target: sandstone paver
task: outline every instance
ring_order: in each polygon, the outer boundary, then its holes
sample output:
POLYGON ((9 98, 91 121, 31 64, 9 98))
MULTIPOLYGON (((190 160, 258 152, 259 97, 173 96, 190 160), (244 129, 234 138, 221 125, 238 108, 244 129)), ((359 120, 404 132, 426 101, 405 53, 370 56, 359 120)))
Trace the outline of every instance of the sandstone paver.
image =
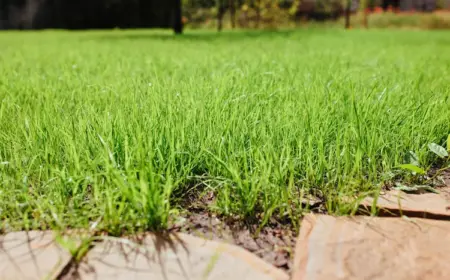
MULTIPOLYGON (((377 208, 380 208, 384 214, 401 215, 399 214, 415 217, 443 219, 450 220, 450 187, 447 187, 438 189, 439 193, 410 194, 396 190, 389 191, 379 196, 376 202, 377 208)), ((369 197, 362 201, 361 207, 369 210, 374 205, 374 198, 369 197)))
POLYGON ((98 244, 88 252, 76 273, 83 280, 92 279, 122 279, 126 280, 137 279, 167 280, 190 279, 213 279, 217 280, 226 279, 240 280, 251 279, 265 280, 272 279, 284 280, 289 278, 287 274, 260 259, 244 249, 231 245, 203 239, 184 234, 176 234, 164 237, 152 234, 147 234, 140 245, 124 239, 106 240, 98 244))
POLYGON ((395 280, 450 279, 450 266, 447 262, 450 258, 450 222, 444 221, 415 218, 386 218, 358 216, 354 217, 336 217, 312 214, 305 217, 302 223, 295 254, 292 280, 358 279, 395 280))
POLYGON ((30 231, 28 232, 12 232, 0 237, 0 279, 5 280, 52 279, 61 272, 64 267, 71 260, 71 256, 69 252, 61 247, 55 240, 54 233, 50 231, 30 231))

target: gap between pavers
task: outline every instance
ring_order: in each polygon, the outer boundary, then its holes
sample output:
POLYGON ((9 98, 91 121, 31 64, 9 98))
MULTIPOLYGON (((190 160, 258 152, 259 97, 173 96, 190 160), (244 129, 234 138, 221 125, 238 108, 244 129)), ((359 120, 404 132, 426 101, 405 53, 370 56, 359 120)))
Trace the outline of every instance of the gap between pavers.
POLYGON ((61 279, 71 279, 75 276, 79 279, 122 279, 126 280, 133 279, 171 280, 192 279, 198 280, 209 279, 240 279, 268 279, 285 280, 289 279, 288 273, 278 269, 245 250, 236 246, 195 237, 185 234, 158 235, 149 233, 142 238, 138 244, 128 239, 116 238, 106 238, 101 242, 95 245, 85 256, 79 266, 61 279))
POLYGON ((444 221, 415 218, 388 218, 357 216, 353 217, 336 217, 310 214, 306 216, 302 222, 300 233, 296 248, 293 269, 292 280, 364 279, 395 280, 450 279, 450 267, 448 263, 450 256, 450 222, 444 221))

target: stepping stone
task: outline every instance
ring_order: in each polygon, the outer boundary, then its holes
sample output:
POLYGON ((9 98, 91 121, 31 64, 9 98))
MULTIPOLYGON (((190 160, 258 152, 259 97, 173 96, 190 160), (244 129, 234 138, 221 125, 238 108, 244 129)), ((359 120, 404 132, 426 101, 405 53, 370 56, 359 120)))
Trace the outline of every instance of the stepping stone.
POLYGON ((61 247, 55 240, 53 231, 30 231, 28 232, 12 232, 0 237, 0 279, 4 280, 17 279, 54 279, 71 260, 71 256, 69 252, 61 247))
POLYGON ((292 280, 362 279, 394 280, 450 279, 450 267, 448 263, 450 256, 450 222, 415 218, 384 218, 359 216, 355 217, 335 217, 323 215, 307 215, 302 222, 300 234, 296 248, 292 280))
POLYGON ((290 277, 284 272, 272 266, 245 250, 235 246, 199 238, 184 234, 175 234, 163 237, 158 235, 147 234, 139 245, 126 239, 108 239, 96 245, 88 253, 81 264, 73 274, 84 280, 91 279, 105 280, 116 279, 130 280, 147 279, 157 280, 212 279, 216 280, 227 279, 239 280, 250 279, 273 279, 286 280, 290 277))
MULTIPOLYGON (((376 206, 381 210, 380 215, 388 215, 397 216, 404 215, 414 217, 441 219, 450 220, 450 187, 438 188, 439 194, 434 193, 414 194, 408 194, 404 192, 395 190, 391 191, 379 196, 376 202, 376 206)), ((362 211, 367 210, 366 213, 370 213, 370 209, 374 204, 374 198, 367 198, 361 202, 362 211)))

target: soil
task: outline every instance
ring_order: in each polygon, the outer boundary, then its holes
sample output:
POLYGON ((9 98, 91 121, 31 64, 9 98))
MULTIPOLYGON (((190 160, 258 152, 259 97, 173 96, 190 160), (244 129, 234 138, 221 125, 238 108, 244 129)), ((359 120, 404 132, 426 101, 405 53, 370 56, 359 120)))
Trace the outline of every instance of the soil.
POLYGON ((439 187, 441 187, 450 186, 450 168, 448 169, 446 169, 438 173, 437 168, 433 169, 432 169, 429 175, 430 177, 434 177, 434 184, 439 187))
POLYGON ((188 211, 171 224, 170 231, 175 232, 181 232, 212 240, 224 242, 238 246, 247 250, 276 267, 289 272, 291 271, 293 260, 293 255, 299 228, 296 228, 291 221, 278 221, 273 218, 262 228, 260 226, 262 221, 261 217, 257 217, 251 222, 237 218, 227 217, 222 217, 211 213, 209 207, 214 203, 215 197, 212 191, 200 194, 194 194, 188 198, 184 207, 188 211))
POLYGON ((211 214, 206 211, 191 213, 181 219, 176 226, 172 227, 172 231, 188 233, 195 236, 228 243, 236 245, 245 249, 251 252, 274 266, 289 272, 292 266, 293 255, 297 234, 297 230, 290 225, 286 224, 282 224, 273 220, 262 228, 258 230, 257 223, 251 224, 246 224, 241 221, 229 219, 225 220, 211 214))

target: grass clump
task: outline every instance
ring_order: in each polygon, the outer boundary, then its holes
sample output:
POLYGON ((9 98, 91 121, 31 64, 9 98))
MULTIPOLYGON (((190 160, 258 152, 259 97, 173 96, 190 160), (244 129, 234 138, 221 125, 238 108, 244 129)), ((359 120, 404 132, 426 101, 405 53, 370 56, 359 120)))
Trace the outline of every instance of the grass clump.
POLYGON ((303 197, 312 194, 322 198, 329 213, 344 214, 353 210, 352 198, 378 189, 382 183, 397 175, 395 167, 409 162, 410 151, 414 152, 423 168, 436 163, 438 158, 429 152, 428 145, 433 142, 444 146, 450 131, 450 54, 447 50, 450 36, 448 32, 380 31, 327 31, 319 29, 290 32, 236 32, 230 33, 190 32, 180 37, 172 37, 163 31, 59 32, 0 33, 0 218, 2 230, 30 228, 85 228, 95 226, 112 234, 149 229, 165 229, 171 216, 182 210, 181 205, 192 190, 207 189, 214 192, 215 200, 210 211, 246 219, 262 214, 266 221, 270 216, 287 217, 294 221, 301 216, 303 197))

